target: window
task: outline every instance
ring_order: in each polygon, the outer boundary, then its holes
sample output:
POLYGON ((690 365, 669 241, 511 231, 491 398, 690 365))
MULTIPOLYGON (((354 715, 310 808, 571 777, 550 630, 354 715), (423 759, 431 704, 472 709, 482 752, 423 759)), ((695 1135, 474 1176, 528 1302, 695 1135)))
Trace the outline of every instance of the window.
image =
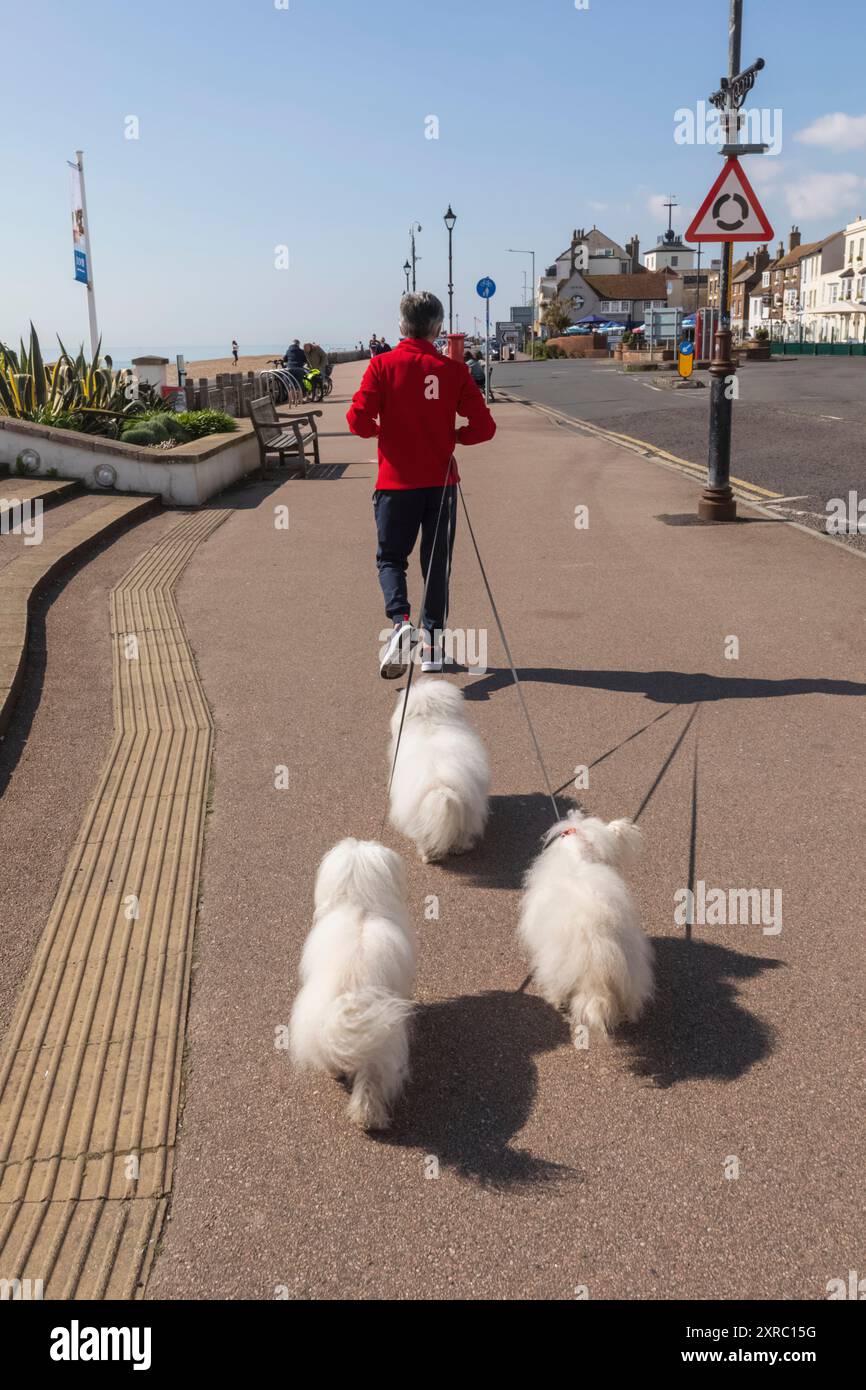
POLYGON ((678 266, 679 262, 679 256, 671 256, 670 263, 671 267, 678 266))
POLYGON ((764 288, 769 287, 771 278, 770 271, 764 271, 762 278, 762 284, 764 288))

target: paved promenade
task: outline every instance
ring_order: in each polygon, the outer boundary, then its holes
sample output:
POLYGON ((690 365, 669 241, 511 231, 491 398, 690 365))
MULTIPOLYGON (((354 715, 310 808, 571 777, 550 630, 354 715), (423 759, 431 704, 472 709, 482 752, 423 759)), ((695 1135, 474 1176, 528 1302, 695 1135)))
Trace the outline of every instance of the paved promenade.
MULTIPOLYGON (((554 784, 567 802, 576 765, 590 767, 584 802, 594 813, 638 816, 647 843, 632 882, 657 957, 658 997, 642 1024, 578 1053, 561 1018, 522 984, 526 971, 515 941, 520 881, 551 815, 462 518, 458 525, 450 622, 487 633, 488 672, 456 674, 492 760, 494 805, 485 843, 455 864, 424 866, 390 829, 385 841, 406 853, 421 944, 412 1081, 388 1136, 366 1137, 346 1124, 342 1089, 325 1078, 295 1076, 280 1044, 292 1004, 318 858, 344 834, 378 838, 384 813, 385 749, 395 687, 378 679, 377 639, 383 620, 374 562, 372 445, 343 433, 347 398, 362 368, 341 366, 324 417, 323 468, 308 480, 253 484, 220 498, 173 570, 159 612, 178 617, 174 682, 119 699, 110 736, 117 596, 153 574, 183 518, 154 518, 75 575, 45 616, 39 702, 24 696, 0 758, 0 857, 22 868, 0 891, 22 928, 0 980, 0 1021, 6 1058, 29 980, 46 952, 59 894, 108 763, 130 726, 155 760, 194 747, 170 711, 204 695, 203 750, 190 765, 190 795, 206 814, 199 872, 200 817, 174 797, 178 822, 153 821, 199 909, 191 960, 185 915, 167 912, 163 888, 154 891, 172 981, 128 1030, 105 1055, 152 1056, 147 1019, 159 1022, 154 1104, 142 1084, 103 1121, 97 1072, 84 1068, 86 1095, 65 1084, 68 1113, 99 1121, 105 1194, 80 1188, 66 1225, 106 1241, 92 1279, 157 1298, 679 1298, 823 1298, 827 1282, 864 1262, 862 1038, 866 664, 866 565, 860 557, 745 509, 736 527, 693 526, 697 483, 601 439, 580 436, 520 405, 494 406, 500 432, 491 444, 459 454, 467 502, 554 784), (699 885, 781 893, 781 923, 695 924, 690 941, 674 918, 676 892, 699 885), (54 767, 68 805, 43 862, 22 855, 18 815, 54 767), (79 748, 81 779, 58 758, 58 731, 75 740, 85 706, 93 711, 94 748, 79 748), (111 1204, 144 1197, 149 1244, 141 1250, 111 1204), (139 1143, 147 1192, 120 1185, 116 1160, 139 1143)), ((23 1144, 20 1163, 53 1163, 23 1144)), ((120 977, 109 938, 104 956, 111 979, 120 977)))
MULTIPOLYGON (((394 688, 379 680, 374 653, 382 615, 373 561, 371 444, 346 436, 325 442, 328 477, 252 496, 194 557, 180 586, 179 603, 216 722, 216 760, 188 1041, 189 1072, 171 1216, 149 1286, 149 1296, 306 1297, 571 1298, 582 1284, 593 1298, 823 1297, 826 1279, 847 1272, 862 1250, 862 930, 866 680, 863 561, 772 521, 754 519, 724 530, 677 524, 694 513, 696 484, 602 442, 573 437, 519 406, 499 406, 497 440, 461 454, 465 494, 556 788, 581 764, 591 765, 587 805, 605 815, 639 814, 647 845, 634 885, 657 955, 659 997, 648 1019, 626 1037, 576 1053, 561 1020, 529 990, 515 940, 519 880, 550 814, 464 527, 457 538, 452 623, 489 629, 489 674, 458 677, 493 762, 493 816, 485 844, 456 866, 422 866, 389 830, 386 840, 409 854, 412 907, 422 932, 413 1081, 390 1138, 366 1139, 346 1126, 342 1090, 325 1079, 296 1078, 274 1040, 289 1014, 318 857, 342 835, 378 836, 383 810, 384 750, 394 688), (691 879, 710 885, 782 889, 783 931, 765 936, 760 925, 696 926, 690 943, 674 922, 674 892, 691 879), (289 505, 289 531, 274 528, 274 504, 289 505), (575 506, 589 506, 589 529, 575 530, 575 506), (275 767, 289 768, 289 790, 274 789, 275 767), (439 898, 439 920, 423 919, 429 894, 439 898), (739 660, 725 659, 728 636, 739 637, 739 660)), ((324 428, 341 429, 345 402, 332 402, 324 428)), ((339 368, 339 395, 360 369, 339 368)))

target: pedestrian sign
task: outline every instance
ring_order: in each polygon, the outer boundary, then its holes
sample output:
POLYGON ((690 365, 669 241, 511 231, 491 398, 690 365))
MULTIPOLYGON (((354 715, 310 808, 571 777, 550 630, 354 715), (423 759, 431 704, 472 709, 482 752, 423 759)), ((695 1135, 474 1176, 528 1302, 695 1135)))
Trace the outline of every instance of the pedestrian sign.
POLYGON ((478 283, 476 288, 478 295, 484 299, 489 299, 496 293, 496 286, 492 279, 488 277, 483 277, 478 283))
POLYGON ((771 241, 774 232, 737 158, 732 156, 727 159, 721 172, 685 234, 685 240, 691 242, 771 241))

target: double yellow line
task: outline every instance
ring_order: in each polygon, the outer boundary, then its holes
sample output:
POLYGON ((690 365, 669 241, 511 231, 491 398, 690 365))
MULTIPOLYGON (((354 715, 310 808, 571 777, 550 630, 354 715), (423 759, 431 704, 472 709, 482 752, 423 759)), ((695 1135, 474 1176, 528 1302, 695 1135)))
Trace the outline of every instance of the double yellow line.
MULTIPOLYGON (((513 396, 499 389, 497 394, 500 399, 528 406, 553 419, 646 456, 660 460, 701 481, 706 482, 706 468, 672 454, 662 448, 619 432, 605 429, 581 418, 568 415, 551 407, 513 396)), ((731 485, 747 499, 766 501, 778 498, 783 494, 763 488, 744 480, 731 476, 731 485)))

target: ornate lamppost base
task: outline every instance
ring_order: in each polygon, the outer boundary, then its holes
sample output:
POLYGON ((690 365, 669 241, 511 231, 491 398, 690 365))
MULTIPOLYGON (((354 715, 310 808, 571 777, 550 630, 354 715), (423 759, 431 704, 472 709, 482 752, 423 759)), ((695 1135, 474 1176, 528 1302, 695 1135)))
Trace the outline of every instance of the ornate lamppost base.
POLYGON ((701 520, 719 522, 735 520, 737 516, 736 501, 730 488, 718 488, 706 487, 702 493, 698 503, 698 515, 701 520))

